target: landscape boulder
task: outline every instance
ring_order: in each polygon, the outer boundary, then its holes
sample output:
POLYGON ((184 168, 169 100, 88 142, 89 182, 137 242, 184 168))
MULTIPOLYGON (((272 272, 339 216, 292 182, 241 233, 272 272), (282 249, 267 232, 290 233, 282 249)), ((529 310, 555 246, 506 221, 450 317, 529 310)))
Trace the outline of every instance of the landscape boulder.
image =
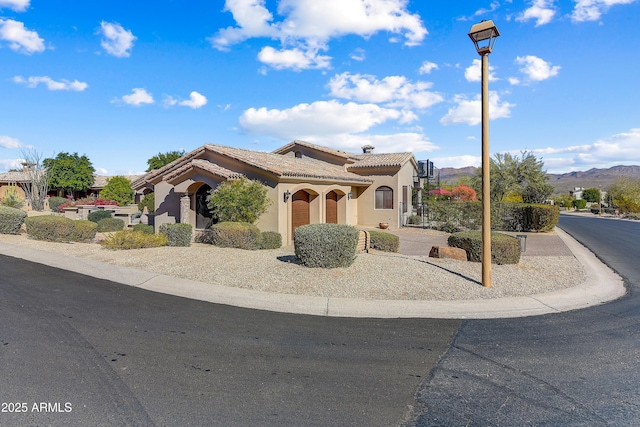
POLYGON ((463 261, 467 261, 467 255, 464 249, 446 246, 433 246, 430 251, 429 257, 438 258, 446 258, 459 260, 463 261))

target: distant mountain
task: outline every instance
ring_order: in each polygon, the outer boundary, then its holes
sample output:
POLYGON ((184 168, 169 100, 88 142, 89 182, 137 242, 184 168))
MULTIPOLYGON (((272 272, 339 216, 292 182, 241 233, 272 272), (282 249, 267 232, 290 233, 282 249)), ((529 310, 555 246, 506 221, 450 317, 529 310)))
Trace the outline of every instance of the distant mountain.
MULTIPOLYGON (((567 193, 575 187, 592 188, 601 188, 604 190, 618 178, 622 176, 627 176, 633 178, 640 178, 640 166, 624 166, 620 165, 605 169, 601 169, 593 168, 587 171, 578 171, 561 174, 547 174, 548 178, 548 183, 554 186, 555 193, 567 193)), ((441 183, 453 182, 463 177, 467 177, 474 176, 477 172, 478 168, 472 166, 461 168, 443 168, 439 169, 441 183)))

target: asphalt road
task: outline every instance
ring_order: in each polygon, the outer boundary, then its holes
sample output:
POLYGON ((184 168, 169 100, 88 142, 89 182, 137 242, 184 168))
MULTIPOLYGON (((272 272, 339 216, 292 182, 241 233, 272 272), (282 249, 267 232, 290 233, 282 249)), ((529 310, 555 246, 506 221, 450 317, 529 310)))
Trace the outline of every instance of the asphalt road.
POLYGON ((163 295, 7 257, 0 257, 0 395, 4 411, 0 412, 0 426, 265 426, 392 426, 406 418, 418 387, 447 349, 461 322, 453 320, 387 320, 331 318, 281 314, 236 308, 163 295))
POLYGON ((638 261, 640 250, 640 223, 591 217, 561 216, 559 226, 585 245, 624 277, 630 292, 628 296, 605 305, 583 310, 537 317, 497 320, 464 321, 451 346, 429 378, 419 389, 415 410, 406 425, 419 426, 635 426, 640 424, 640 301, 638 297, 640 282, 640 267, 638 261))

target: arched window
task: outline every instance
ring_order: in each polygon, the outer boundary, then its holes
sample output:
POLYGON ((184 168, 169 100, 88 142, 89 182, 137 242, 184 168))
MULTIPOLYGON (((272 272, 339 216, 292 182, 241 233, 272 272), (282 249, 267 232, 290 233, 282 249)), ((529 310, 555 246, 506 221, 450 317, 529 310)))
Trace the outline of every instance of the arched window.
POLYGON ((393 189, 387 186, 381 186, 376 189, 375 194, 375 209, 393 209, 394 204, 393 197, 393 189))

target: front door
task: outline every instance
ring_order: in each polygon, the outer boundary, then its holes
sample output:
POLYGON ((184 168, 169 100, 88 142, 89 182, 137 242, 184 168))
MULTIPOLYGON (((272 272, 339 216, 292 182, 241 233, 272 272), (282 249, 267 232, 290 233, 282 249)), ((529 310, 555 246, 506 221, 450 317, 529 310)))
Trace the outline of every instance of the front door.
POLYGON ((293 194, 292 199, 292 237, 295 230, 298 226, 305 225, 310 223, 310 210, 309 206, 310 200, 309 193, 303 190, 301 190, 293 194))
POLYGON ((332 191, 326 194, 326 223, 338 223, 338 194, 334 191, 332 191))

